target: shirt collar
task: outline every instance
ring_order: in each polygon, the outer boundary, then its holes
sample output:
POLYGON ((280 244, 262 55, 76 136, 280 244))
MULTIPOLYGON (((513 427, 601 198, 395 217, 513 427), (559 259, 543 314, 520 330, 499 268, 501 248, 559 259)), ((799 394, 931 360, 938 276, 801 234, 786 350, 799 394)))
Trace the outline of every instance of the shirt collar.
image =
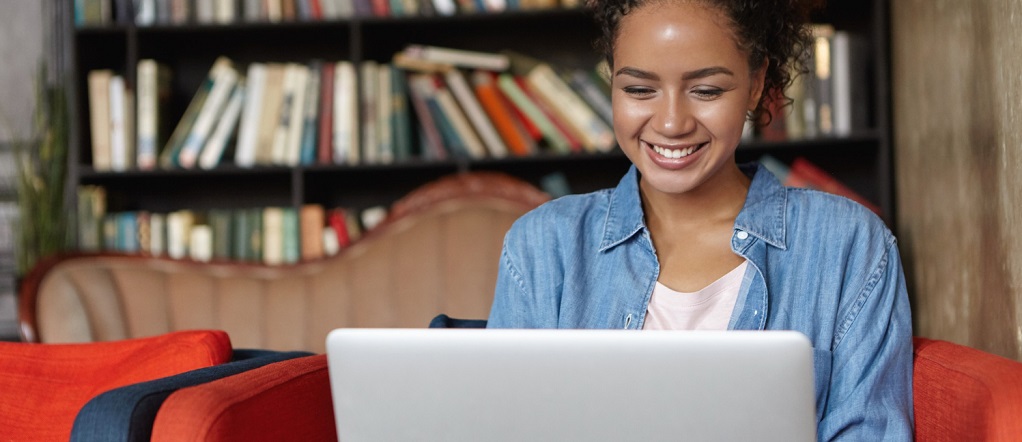
MULTIPOLYGON (((735 229, 744 231, 777 248, 786 249, 785 234, 786 193, 784 187, 774 175, 757 163, 740 165, 741 170, 753 178, 743 207, 735 221, 735 229)), ((644 218, 638 184, 639 173, 633 164, 611 194, 606 217, 600 251, 604 251, 621 243, 645 229, 644 218)))

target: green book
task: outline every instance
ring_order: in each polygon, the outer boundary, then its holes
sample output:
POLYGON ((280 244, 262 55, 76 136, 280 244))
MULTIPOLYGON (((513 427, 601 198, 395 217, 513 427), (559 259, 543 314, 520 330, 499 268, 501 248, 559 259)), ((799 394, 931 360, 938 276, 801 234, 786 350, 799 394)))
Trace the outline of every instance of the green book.
POLYGON ((247 210, 236 210, 231 212, 231 259, 239 261, 251 261, 249 244, 252 232, 252 228, 247 210))
POLYGON ((282 209, 282 231, 283 253, 283 263, 288 264, 298 263, 300 259, 300 238, 299 219, 296 209, 289 207, 282 209))
POLYGON ((498 85, 501 91, 505 93, 515 106, 538 127, 543 136, 554 150, 560 153, 569 153, 571 150, 570 144, 557 128, 518 85, 513 75, 509 73, 503 73, 499 75, 498 85))
POLYGON ((409 112, 407 85, 404 71, 397 68, 392 65, 387 66, 392 70, 391 79, 391 94, 393 103, 391 116, 392 120, 391 125, 393 136, 392 136, 395 160, 401 161, 409 159, 412 155, 412 131, 409 112))
POLYGON ((232 219, 230 210, 218 209, 209 210, 208 217, 209 224, 212 231, 212 258, 216 260, 229 260, 232 254, 231 243, 231 229, 232 219))
POLYGON ((184 145, 199 114, 209 94, 221 69, 230 68, 230 60, 221 57, 212 66, 206 78, 199 87, 171 135, 160 156, 160 167, 167 169, 178 166, 177 158, 184 145))
POLYGON ((247 215, 251 233, 247 242, 247 250, 246 255, 249 261, 262 262, 263 256, 262 250, 263 248, 262 240, 263 234, 263 211, 260 207, 246 210, 247 215))

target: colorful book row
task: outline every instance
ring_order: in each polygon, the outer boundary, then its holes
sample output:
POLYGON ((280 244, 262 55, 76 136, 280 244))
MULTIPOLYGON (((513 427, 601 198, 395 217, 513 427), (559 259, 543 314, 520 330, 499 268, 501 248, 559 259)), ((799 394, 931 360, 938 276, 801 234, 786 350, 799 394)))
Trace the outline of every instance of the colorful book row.
POLYGON ((121 76, 109 70, 94 70, 88 74, 92 164, 97 171, 149 170, 156 168, 214 168, 226 161, 241 167, 278 165, 287 166, 318 164, 383 164, 415 158, 438 160, 452 157, 478 158, 532 155, 544 149, 559 153, 608 151, 617 146, 611 128, 609 84, 595 69, 555 69, 551 64, 516 53, 484 53, 412 44, 389 62, 312 61, 307 63, 250 63, 243 74, 226 56, 217 59, 172 132, 166 112, 171 72, 153 59, 139 61, 136 94, 121 76))
POLYGON ((301 22, 348 19, 354 17, 416 17, 451 16, 460 14, 499 13, 508 11, 553 9, 558 8, 576 8, 581 6, 581 0, 75 0, 75 23, 79 26, 100 26, 113 23, 124 24, 133 23, 140 26, 158 25, 227 24, 246 22, 301 22))
POLYGON ((302 205, 299 209, 288 207, 264 207, 243 209, 183 210, 166 213, 131 211, 109 213, 105 211, 105 189, 99 186, 81 186, 78 191, 78 246, 81 251, 107 251, 142 254, 206 262, 211 260, 249 262, 271 265, 291 264, 332 256, 361 238, 363 232, 370 230, 386 217, 386 210, 380 206, 359 211, 340 208, 327 209, 317 204, 302 205))

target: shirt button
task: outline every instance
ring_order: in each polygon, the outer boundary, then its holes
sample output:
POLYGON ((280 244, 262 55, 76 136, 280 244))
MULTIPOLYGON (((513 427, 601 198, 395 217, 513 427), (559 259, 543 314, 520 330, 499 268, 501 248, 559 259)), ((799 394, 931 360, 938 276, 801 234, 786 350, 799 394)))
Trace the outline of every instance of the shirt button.
POLYGON ((740 240, 744 240, 748 238, 749 234, 745 231, 738 231, 736 235, 736 237, 740 240))

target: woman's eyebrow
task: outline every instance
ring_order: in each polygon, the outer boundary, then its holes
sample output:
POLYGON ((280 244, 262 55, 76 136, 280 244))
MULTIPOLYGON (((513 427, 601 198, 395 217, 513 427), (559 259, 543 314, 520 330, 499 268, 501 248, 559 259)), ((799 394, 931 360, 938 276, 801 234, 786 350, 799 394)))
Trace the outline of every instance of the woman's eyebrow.
MULTIPOLYGON (((714 66, 683 73, 682 80, 689 80, 709 77, 720 74, 734 76, 734 73, 728 68, 720 66, 714 66)), ((652 80, 659 80, 659 76, 654 73, 631 67, 623 67, 616 72, 614 76, 628 75, 639 79, 652 80)))
POLYGON ((615 76, 627 75, 641 79, 650 80, 658 80, 659 76, 654 73, 630 67, 623 67, 616 72, 615 76))

